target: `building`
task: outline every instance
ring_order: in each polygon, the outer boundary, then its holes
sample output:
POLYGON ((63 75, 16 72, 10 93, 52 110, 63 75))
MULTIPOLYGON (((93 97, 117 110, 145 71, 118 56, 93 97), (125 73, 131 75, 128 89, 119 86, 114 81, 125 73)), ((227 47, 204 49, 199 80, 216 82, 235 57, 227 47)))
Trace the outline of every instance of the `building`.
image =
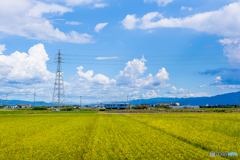
POLYGON ((160 102, 162 103, 157 103, 157 106, 160 107, 161 106, 168 105, 168 106, 172 105, 172 103, 160 102))
POLYGON ((177 103, 172 103, 173 106, 180 106, 180 103, 176 102, 177 103))
POLYGON ((6 109, 15 109, 19 107, 16 105, 9 105, 4 107, 6 109))
POLYGON ((31 108, 31 104, 18 104, 17 106, 20 108, 31 108))
POLYGON ((162 103, 157 103, 158 108, 159 107, 164 105, 173 106, 177 106, 181 105, 177 102, 160 102, 162 103))

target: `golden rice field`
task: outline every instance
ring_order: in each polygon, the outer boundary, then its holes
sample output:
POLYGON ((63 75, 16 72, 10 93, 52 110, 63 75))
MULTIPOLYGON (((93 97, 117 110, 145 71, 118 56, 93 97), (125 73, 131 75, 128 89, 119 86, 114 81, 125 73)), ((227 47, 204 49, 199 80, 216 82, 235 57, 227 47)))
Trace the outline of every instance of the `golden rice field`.
POLYGON ((88 113, 72 113, 55 113, 23 114, 1 114, 0 117, 0 159, 96 159, 167 159, 171 160, 178 159, 237 159, 240 157, 221 157, 217 156, 213 157, 210 156, 210 151, 221 152, 236 152, 240 153, 240 114, 236 113, 171 113, 149 114, 110 114, 88 113))

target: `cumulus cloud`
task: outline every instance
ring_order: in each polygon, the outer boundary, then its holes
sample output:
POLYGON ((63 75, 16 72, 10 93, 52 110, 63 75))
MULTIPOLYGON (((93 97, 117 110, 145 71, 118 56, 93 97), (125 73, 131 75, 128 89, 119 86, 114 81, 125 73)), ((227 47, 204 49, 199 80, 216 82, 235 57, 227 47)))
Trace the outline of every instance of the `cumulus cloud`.
POLYGON ((174 0, 144 0, 145 3, 151 3, 155 2, 159 5, 157 6, 165 6, 169 3, 173 1, 174 0))
POLYGON ((182 10, 186 10, 187 8, 188 11, 192 11, 192 7, 186 7, 182 6, 181 9, 182 10))
POLYGON ((55 4, 50 4, 36 1, 24 0, 15 0, 11 1, 0 1, 0 20, 1 22, 0 27, 0 31, 10 35, 16 35, 26 37, 31 39, 35 39, 51 41, 59 41, 77 43, 92 43, 92 36, 85 33, 84 34, 80 34, 75 31, 71 31, 68 33, 61 32, 58 28, 54 28, 50 21, 44 18, 43 15, 45 13, 52 13, 63 14, 67 12, 72 12, 73 9, 62 6, 55 4))
POLYGON ((194 97, 210 97, 210 95, 206 93, 202 92, 196 92, 192 93, 182 94, 176 97, 180 98, 187 97, 185 98, 194 97))
POLYGON ((94 74, 94 70, 89 70, 83 71, 83 66, 78 67, 77 78, 73 83, 72 81, 69 88, 68 86, 68 93, 71 94, 86 95, 91 97, 96 97, 96 95, 103 97, 108 97, 107 101, 111 101, 110 98, 111 96, 115 102, 117 100, 121 101, 126 100, 128 94, 130 99, 134 99, 151 97, 157 96, 155 92, 158 91, 159 93, 159 88, 169 87, 171 85, 166 83, 167 80, 169 80, 168 74, 165 68, 161 68, 155 76, 149 75, 145 77, 139 78, 139 76, 143 75, 147 68, 145 65, 146 60, 143 56, 141 59, 134 59, 131 61, 127 62, 125 68, 121 71, 119 73, 116 77, 116 79, 112 79, 102 74, 94 74), (146 94, 140 94, 140 89, 144 91, 147 90, 146 94))
POLYGON ((0 55, 4 53, 2 52, 6 50, 5 45, 4 43, 4 45, 0 45, 0 55))
POLYGON ((143 75, 143 74, 147 69, 147 67, 145 65, 146 60, 145 59, 143 56, 139 61, 139 59, 135 59, 132 61, 130 61, 126 63, 126 66, 123 71, 120 71, 117 77, 118 80, 120 84, 133 84, 135 83, 138 76, 143 75))
POLYGON ((68 21, 64 24, 75 25, 80 25, 82 23, 73 21, 70 22, 68 21))
POLYGON ((178 89, 174 86, 173 86, 169 89, 169 93, 174 94, 180 94, 189 93, 189 91, 185 89, 182 88, 178 89))
POLYGON ((168 94, 165 95, 165 97, 173 97, 182 98, 186 96, 187 97, 207 97, 210 96, 206 93, 202 92, 198 92, 190 91, 186 89, 181 88, 179 89, 178 89, 174 86, 173 86, 169 89, 168 94))
POLYGON ((149 29, 165 27, 174 28, 174 27, 194 29, 194 30, 202 32, 205 32, 209 34, 215 34, 228 37, 236 37, 240 36, 240 27, 239 29, 240 21, 240 17, 239 19, 240 11, 240 2, 236 2, 225 6, 219 9, 219 10, 201 13, 190 16, 189 16, 182 18, 165 18, 159 17, 160 13, 156 12, 151 12, 142 17, 149 15, 147 21, 142 18, 141 19, 141 20, 134 15, 127 15, 125 19, 122 22, 128 21, 128 23, 122 23, 125 29, 132 29, 136 28, 145 29, 149 29), (131 25, 131 27, 129 27, 129 22, 131 25), (129 20, 130 18, 131 16, 131 20, 129 20), (138 22, 138 24, 135 23, 138 22))
POLYGON ((226 89, 231 88, 235 88, 233 87, 227 87, 230 86, 235 86, 240 84, 240 42, 240 38, 224 38, 219 40, 219 42, 224 46, 223 53, 228 59, 229 62, 231 66, 230 68, 221 68, 210 70, 211 69, 204 71, 206 72, 199 72, 200 74, 205 75, 211 75, 211 76, 215 75, 217 76, 214 80, 215 82, 211 84, 219 88, 226 89), (223 86, 227 85, 226 86, 226 87, 223 86))
POLYGON ((96 25, 94 29, 95 29, 95 33, 96 32, 100 33, 98 32, 103 29, 108 23, 108 22, 104 23, 100 23, 96 25))
POLYGON ((95 5, 94 3, 94 8, 103 8, 108 7, 108 4, 104 3, 96 3, 95 5))
POLYGON ((54 74, 48 71, 47 68, 46 63, 49 59, 47 54, 44 48, 43 44, 38 44, 36 45, 35 45, 29 49, 28 53, 21 52, 17 51, 8 56, 1 54, 0 57, 0 79, 6 81, 23 82, 21 83, 28 82, 40 82, 49 80, 54 78, 54 74))
POLYGON ((129 96, 135 96, 139 94, 141 92, 139 91, 135 91, 131 93, 130 92, 129 96))
POLYGON ((228 57, 229 61, 229 62, 232 66, 232 67, 240 69, 240 64, 239 66, 240 62, 240 38, 223 38, 225 39, 220 39, 219 41, 223 46, 224 44, 224 49, 223 51, 225 56, 228 57))
POLYGON ((121 20, 122 25, 123 23, 124 29, 134 29, 136 27, 136 23, 140 21, 140 20, 138 17, 137 19, 135 14, 133 15, 127 15, 125 19, 122 21, 121 20))
POLYGON ((154 90, 148 90, 147 93, 142 95, 143 98, 146 99, 155 98, 159 97, 157 94, 157 92, 156 94, 154 90))
POLYGON ((67 12, 72 12, 74 11, 70 8, 58 5, 59 4, 48 4, 41 2, 36 2, 36 3, 33 8, 29 9, 29 11, 25 14, 32 17, 43 17, 41 16, 45 13, 57 13, 61 15, 62 15, 67 12))
POLYGON ((83 67, 81 66, 77 68, 78 70, 78 72, 77 72, 80 78, 80 80, 86 80, 90 82, 101 84, 105 85, 108 84, 112 84, 116 83, 116 80, 113 79, 111 80, 107 77, 106 76, 101 74, 96 74, 98 75, 93 76, 94 73, 93 70, 88 70, 88 71, 84 73, 82 70, 83 70, 83 67))
POLYGON ((164 97, 179 98, 184 98, 187 97, 185 98, 194 97, 207 97, 211 96, 206 93, 202 92, 197 92, 190 91, 183 93, 169 94, 165 94, 164 97))
POLYGON ((158 87, 162 88, 170 86, 170 85, 165 83, 168 79, 169 81, 169 75, 166 70, 165 68, 159 69, 158 73, 154 76, 151 74, 150 73, 147 77, 139 78, 138 77, 144 74, 144 73, 147 69, 147 67, 145 65, 146 60, 143 56, 141 59, 135 59, 126 63, 126 66, 123 71, 120 71, 116 78, 117 78, 118 82, 118 85, 126 85, 134 87, 149 89, 150 88, 158 88, 158 87))
POLYGON ((214 77, 215 83, 221 83, 222 78, 220 77, 222 76, 217 76, 215 79, 214 77))

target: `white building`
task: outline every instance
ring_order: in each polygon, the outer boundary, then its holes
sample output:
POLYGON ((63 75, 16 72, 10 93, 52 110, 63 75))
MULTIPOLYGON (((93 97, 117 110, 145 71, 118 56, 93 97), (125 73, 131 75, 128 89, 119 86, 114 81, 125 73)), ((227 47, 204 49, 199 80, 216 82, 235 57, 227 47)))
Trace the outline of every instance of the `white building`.
POLYGON ((31 108, 31 104, 18 104, 17 106, 20 108, 31 108))
POLYGON ((16 105, 9 105, 4 107, 6 109, 15 109, 19 107, 16 105))

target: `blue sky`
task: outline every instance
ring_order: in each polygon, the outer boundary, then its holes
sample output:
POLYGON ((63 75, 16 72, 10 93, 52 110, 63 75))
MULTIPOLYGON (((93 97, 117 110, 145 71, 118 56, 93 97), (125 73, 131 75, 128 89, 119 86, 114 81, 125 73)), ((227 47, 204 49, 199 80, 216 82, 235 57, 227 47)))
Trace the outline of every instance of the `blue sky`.
POLYGON ((66 102, 72 102, 79 103, 79 95, 83 96, 82 102, 86 104, 100 102, 125 101, 128 94, 130 99, 164 97, 201 97, 239 91, 240 87, 240 28, 240 1, 234 0, 204 0, 200 1, 172 0, 133 0, 129 1, 113 0, 38 0, 34 1, 26 0, 13 0, 9 2, 5 1, 0 2, 0 83, 1 87, 0 92, 2 99, 5 94, 9 94, 9 99, 33 100, 33 94, 37 93, 37 100, 52 101, 53 86, 56 70, 55 55, 60 48, 63 58, 63 67, 66 97, 66 102))

